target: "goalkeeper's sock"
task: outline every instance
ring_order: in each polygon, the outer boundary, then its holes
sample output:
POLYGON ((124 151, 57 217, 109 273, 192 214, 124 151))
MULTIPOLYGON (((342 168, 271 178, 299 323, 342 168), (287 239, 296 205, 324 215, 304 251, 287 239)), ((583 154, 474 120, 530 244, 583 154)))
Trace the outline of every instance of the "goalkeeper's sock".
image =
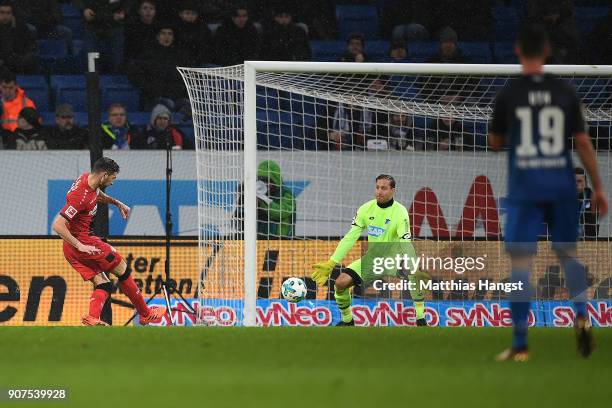
POLYGON ((348 289, 341 290, 341 291, 336 288, 334 293, 335 299, 341 313, 342 321, 346 323, 350 322, 353 318, 352 313, 351 301, 351 297, 350 290, 348 289))
POLYGON ((425 318, 424 317, 424 312, 425 308, 424 303, 423 301, 414 301, 413 303, 416 315, 416 318, 417 320, 425 318))
POLYGON ((124 278, 125 274, 119 278, 119 286, 122 292, 128 297, 140 316, 147 316, 149 313, 149 309, 140 291, 132 277, 128 275, 126 278, 124 278))
POLYGON ((100 319, 102 309, 104 305, 110 294, 107 290, 96 287, 94 290, 90 299, 89 311, 88 315, 96 319, 100 319))
POLYGON ((515 350, 523 350, 527 348, 528 315, 530 306, 530 294, 531 290, 529 278, 529 270, 526 268, 513 268, 511 272, 510 282, 515 283, 522 282, 522 290, 516 290, 511 292, 510 297, 510 303, 513 325, 513 333, 512 348, 515 350))
POLYGON ((571 297, 574 303, 574 307, 577 317, 586 317, 586 303, 588 286, 586 272, 584 265, 575 258, 571 257, 572 258, 566 258, 561 260, 564 270, 568 289, 571 297))

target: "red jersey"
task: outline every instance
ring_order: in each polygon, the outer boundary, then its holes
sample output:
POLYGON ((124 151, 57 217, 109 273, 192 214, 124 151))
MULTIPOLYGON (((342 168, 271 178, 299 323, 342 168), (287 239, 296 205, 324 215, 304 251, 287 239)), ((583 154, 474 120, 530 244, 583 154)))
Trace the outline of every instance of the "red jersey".
POLYGON ((88 179, 89 173, 85 173, 75 180, 67 194, 65 207, 64 205, 59 214, 67 220, 69 224, 68 228, 71 234, 77 238, 90 235, 91 231, 91 223, 97 211, 97 201, 98 191, 91 188, 88 184, 88 179))

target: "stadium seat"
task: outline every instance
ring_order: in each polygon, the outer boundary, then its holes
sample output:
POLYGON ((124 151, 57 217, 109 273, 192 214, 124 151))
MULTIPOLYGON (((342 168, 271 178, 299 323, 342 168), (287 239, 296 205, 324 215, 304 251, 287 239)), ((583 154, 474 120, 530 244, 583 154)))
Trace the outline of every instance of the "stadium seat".
POLYGON ((598 6, 596 7, 575 7, 575 18, 577 27, 580 32, 584 36, 592 31, 596 20, 600 18, 605 16, 608 12, 609 7, 603 6, 598 6))
POLYGON ((43 125, 48 126, 53 126, 55 123, 55 116, 54 112, 47 111, 43 111, 39 110, 39 112, 42 118, 43 124, 43 125))
POLYGON ((414 42, 409 45, 409 57, 410 61, 414 62, 419 63, 425 62, 425 60, 437 52, 439 48, 439 42, 435 41, 431 41, 429 42, 414 42))
POLYGON ((514 41, 516 37, 520 23, 519 15, 515 7, 498 6, 493 8, 494 27, 495 41, 514 41))
POLYGON ((82 36, 84 27, 83 26, 83 18, 81 13, 78 8, 73 5, 69 3, 61 3, 60 6, 61 13, 63 17, 62 24, 68 27, 72 30, 74 40, 75 39, 80 39, 82 36))
POLYGON ((350 33, 355 32, 359 32, 364 34, 366 39, 374 39, 378 37, 378 18, 376 6, 348 5, 336 5, 336 16, 338 23, 339 39, 345 40, 350 33))
POLYGON ((87 99, 86 90, 82 88, 69 88, 66 87, 58 89, 55 95, 55 102, 56 106, 63 103, 68 103, 72 105, 75 110, 86 110, 87 106, 87 99))
POLYGON ((128 120, 130 124, 137 127, 141 127, 143 128, 149 125, 150 121, 151 113, 149 112, 133 111, 135 112, 129 112, 128 115, 128 120))
POLYGON ((311 45, 313 58, 313 61, 337 61, 344 54, 346 47, 346 41, 311 41, 311 45))
POLYGON ((43 75, 19 75, 17 78, 17 84, 25 91, 27 96, 34 101, 38 111, 42 112, 44 111, 48 111, 50 107, 50 96, 49 87, 43 75))
POLYGON ((86 89, 86 79, 84 75, 50 75, 50 85, 52 90, 56 91, 62 88, 79 88, 86 89))
POLYGON ((497 42, 494 46, 494 62, 500 64, 517 64, 518 60, 514 52, 514 42, 497 42))
POLYGON ((388 61, 389 57, 389 41, 366 41, 364 51, 368 59, 373 62, 384 62, 388 61))
POLYGON ((486 64, 491 63, 492 61, 491 45, 487 42, 460 42, 458 45, 465 55, 469 57, 471 63, 486 64))
POLYGON ((66 41, 62 39, 38 39, 37 42, 39 50, 39 57, 42 59, 54 59, 63 58, 68 56, 68 47, 66 41))
POLYGON ((107 87, 120 87, 131 86, 126 75, 100 75, 99 78, 101 88, 103 89, 107 87))
POLYGON ((101 104, 102 109, 106 110, 113 103, 121 103, 126 107, 127 111, 135 111, 139 110, 140 104, 139 92, 129 85, 125 86, 102 87, 101 104))

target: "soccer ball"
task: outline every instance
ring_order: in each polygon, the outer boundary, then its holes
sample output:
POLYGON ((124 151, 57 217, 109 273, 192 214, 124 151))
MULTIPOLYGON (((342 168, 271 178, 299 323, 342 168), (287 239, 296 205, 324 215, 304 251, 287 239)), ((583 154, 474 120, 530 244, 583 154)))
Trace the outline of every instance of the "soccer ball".
POLYGON ((284 281, 281 287, 281 293, 284 299, 292 303, 296 303, 302 300, 306 297, 307 292, 307 288, 305 282, 299 278, 293 277, 284 281))

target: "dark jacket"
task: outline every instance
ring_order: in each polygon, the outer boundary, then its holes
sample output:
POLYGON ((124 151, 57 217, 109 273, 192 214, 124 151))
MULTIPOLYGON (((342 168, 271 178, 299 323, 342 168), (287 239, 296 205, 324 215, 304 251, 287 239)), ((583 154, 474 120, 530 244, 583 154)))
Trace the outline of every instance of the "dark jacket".
POLYGON ((147 51, 139 61, 132 61, 128 67, 128 78, 141 92, 142 97, 146 100, 150 101, 153 99, 161 97, 169 98, 174 100, 186 97, 186 89, 179 72, 175 67, 186 65, 187 58, 182 50, 174 45, 167 47, 157 44, 147 51))
POLYGON ((37 46, 33 35, 22 20, 17 19, 13 22, 6 25, 0 25, 0 64, 5 66, 15 73, 35 73, 38 64, 37 51, 37 46))
POLYGON ((599 229, 597 213, 593 209, 591 201, 592 191, 589 187, 585 187, 582 193, 578 194, 579 228, 579 238, 597 238, 599 229))
POLYGON ((124 53, 126 61, 140 58, 157 43, 155 28, 155 19, 152 24, 147 25, 141 22, 137 15, 136 18, 129 19, 125 27, 124 53))
POLYGON ((61 12, 57 0, 20 0, 14 3, 16 8, 15 13, 17 17, 33 25, 37 28, 39 36, 44 36, 53 30, 62 20, 61 12))
POLYGON ((263 40, 262 55, 263 59, 273 61, 307 61, 311 60, 311 49, 306 34, 301 27, 292 24, 285 26, 281 25, 273 21, 268 29, 264 32, 263 40))
POLYGON ((452 56, 448 57, 442 56, 440 52, 436 54, 429 57, 426 61, 428 63, 458 63, 456 64, 465 63, 469 63, 470 61, 469 57, 465 56, 461 49, 457 48, 455 52, 452 56))
POLYGON ((261 38, 254 25, 250 22, 242 29, 235 26, 231 20, 229 20, 219 27, 216 33, 215 43, 217 48, 216 55, 216 63, 223 66, 241 64, 247 60, 257 60, 260 56, 261 38))
POLYGON ((120 29, 124 26, 128 14, 134 2, 133 0, 119 0, 115 1, 111 0, 73 0, 73 3, 82 11, 86 9, 90 9, 94 11, 96 17, 90 22, 86 22, 84 19, 85 28, 91 31, 102 33, 108 30, 120 29), (123 20, 115 21, 112 15, 119 11, 124 11, 127 16, 123 20))
POLYGON ((189 66, 197 66, 206 63, 214 63, 214 58, 213 54, 214 50, 212 40, 212 33, 206 24, 200 18, 194 23, 187 23, 179 18, 174 27, 175 40, 176 45, 184 51, 189 58, 188 63, 189 66))
POLYGON ((164 130, 160 130, 150 127, 145 131, 139 148, 148 149, 165 149, 167 141, 169 141, 172 148, 176 146, 182 148, 184 136, 178 129, 171 125, 164 130))
POLYGON ((48 149, 61 150, 77 150, 86 149, 88 145, 89 132, 85 129, 77 127, 76 126, 69 130, 62 130, 56 126, 45 129, 47 145, 48 149))

